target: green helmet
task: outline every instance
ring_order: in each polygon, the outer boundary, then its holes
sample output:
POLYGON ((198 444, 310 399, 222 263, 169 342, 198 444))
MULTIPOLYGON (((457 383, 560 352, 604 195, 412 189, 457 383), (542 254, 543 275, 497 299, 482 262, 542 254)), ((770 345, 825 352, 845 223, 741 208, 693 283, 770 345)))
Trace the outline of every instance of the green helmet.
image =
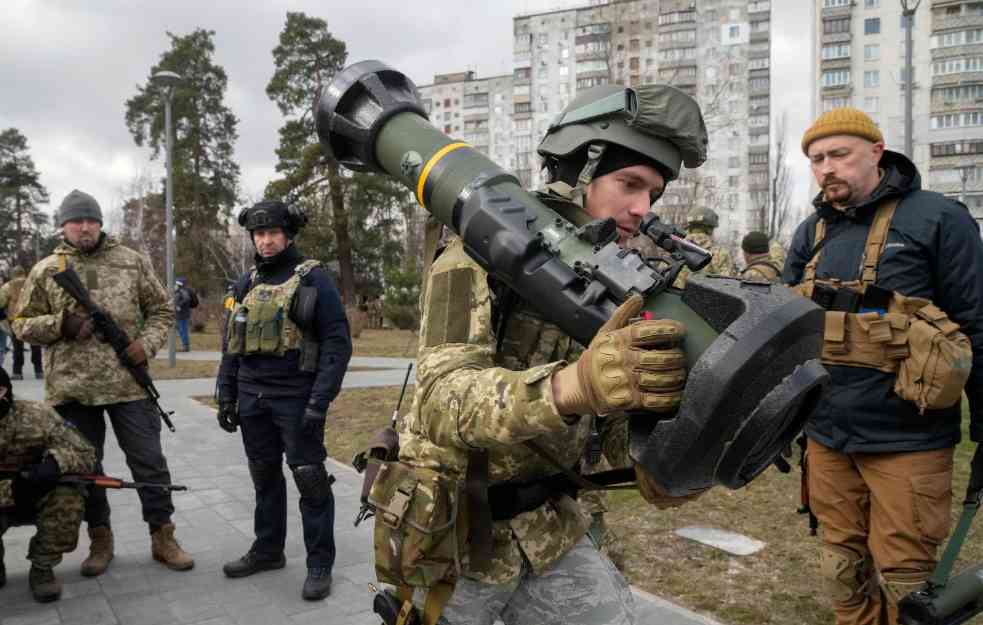
POLYGON ((716 212, 708 208, 698 208, 691 211, 688 215, 687 223, 688 227, 701 226, 711 229, 717 228, 719 224, 719 218, 716 212))
POLYGON ((580 93, 552 123, 537 151, 548 163, 550 159, 564 159, 578 155, 580 150, 588 145, 588 160, 579 179, 581 183, 589 183, 607 144, 614 144, 638 153, 659 163, 670 180, 678 178, 681 162, 689 168, 700 167, 706 160, 708 139, 705 124, 698 104, 692 97, 671 86, 650 84, 631 88, 609 85, 598 86, 580 93))

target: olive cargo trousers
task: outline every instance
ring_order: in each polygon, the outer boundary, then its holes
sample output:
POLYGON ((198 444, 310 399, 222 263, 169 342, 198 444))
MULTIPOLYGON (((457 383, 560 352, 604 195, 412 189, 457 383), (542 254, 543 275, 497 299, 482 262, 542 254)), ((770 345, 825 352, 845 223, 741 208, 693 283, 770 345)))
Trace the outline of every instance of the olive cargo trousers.
POLYGON ((832 596, 837 625, 894 625, 897 621, 897 600, 920 586, 934 571, 938 546, 949 536, 953 448, 914 452, 842 454, 810 439, 807 450, 807 474, 811 509, 819 520, 822 530, 821 569, 832 596))

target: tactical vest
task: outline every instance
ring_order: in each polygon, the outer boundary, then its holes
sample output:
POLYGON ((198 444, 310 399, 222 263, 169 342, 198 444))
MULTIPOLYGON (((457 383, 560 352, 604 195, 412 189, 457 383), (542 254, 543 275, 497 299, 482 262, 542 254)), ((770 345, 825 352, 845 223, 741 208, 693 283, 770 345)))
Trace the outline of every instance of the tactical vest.
MULTIPOLYGON (((816 279, 816 268, 821 252, 821 247, 805 265, 803 281, 793 289, 816 302, 818 287, 826 287, 828 293, 854 295, 854 301, 863 303, 855 311, 826 309, 822 362, 829 365, 871 368, 896 375, 895 393, 918 406, 920 411, 946 408, 958 402, 972 365, 972 355, 969 339, 959 331, 959 326, 928 299, 891 293, 883 308, 871 309, 863 299, 876 281, 878 263, 885 247, 891 222, 901 200, 893 199, 879 204, 865 242, 860 280, 816 279)), ((816 225, 814 246, 819 245, 825 236, 826 224, 821 218, 816 225)))
POLYGON ((241 355, 260 354, 283 356, 287 351, 300 349, 303 341, 303 331, 290 317, 291 304, 303 278, 314 268, 321 265, 319 261, 307 260, 297 265, 292 276, 280 285, 254 284, 258 272, 254 269, 250 276, 251 288, 241 302, 233 308, 231 316, 232 322, 228 324, 228 353, 241 355))

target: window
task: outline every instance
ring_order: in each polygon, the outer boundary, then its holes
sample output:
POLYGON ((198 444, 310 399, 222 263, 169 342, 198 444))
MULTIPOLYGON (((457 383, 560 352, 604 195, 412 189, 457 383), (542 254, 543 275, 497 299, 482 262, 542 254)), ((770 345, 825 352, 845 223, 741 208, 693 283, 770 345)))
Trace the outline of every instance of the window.
POLYGON ((831 98, 823 98, 823 112, 827 112, 834 109, 848 107, 850 106, 850 97, 835 97, 831 98))
POLYGON ((934 157, 948 156, 966 154, 983 154, 983 141, 977 141, 957 141, 931 144, 931 155, 934 157))
POLYGON ((960 101, 975 100, 983 98, 983 84, 971 85, 953 87, 947 87, 934 89, 932 93, 933 97, 940 96, 947 103, 954 103, 960 101))
POLYGON ((832 8, 849 6, 852 0, 824 0, 823 8, 832 8))
POLYGON ((864 47, 864 57, 865 61, 872 61, 879 60, 880 56, 879 51, 879 44, 866 44, 864 47))
POLYGON ((880 4, 880 0, 864 0, 864 9, 874 9, 879 8, 880 4))
POLYGON ((829 60, 843 58, 848 58, 850 55, 850 43, 835 43, 823 45, 821 52, 822 58, 824 60, 829 60))
POLYGON ((822 87, 834 87, 848 85, 850 82, 850 70, 846 69, 839 70, 833 70, 822 72, 822 87))
POLYGON ((755 152, 749 153, 749 165, 768 165, 768 154, 765 150, 765 152, 755 152))
POLYGON ((864 72, 864 88, 875 88, 879 87, 879 70, 869 70, 864 72))
POLYGON ((487 106, 489 102, 489 97, 488 93, 478 93, 474 94, 466 94, 463 98, 463 107, 466 108, 472 107, 487 106))
POLYGON ((559 75, 562 76, 568 76, 569 72, 569 68, 566 66, 561 66, 559 69, 559 75))
POLYGON ((864 97, 864 111, 870 113, 877 113, 879 108, 879 97, 864 97))
POLYGON ((749 82, 749 86, 752 91, 758 91, 767 90, 769 87, 770 81, 768 77, 761 78, 752 78, 749 82))
POLYGON ((824 20, 823 24, 824 34, 846 33, 850 31, 850 17, 840 18, 829 20, 824 20))
POLYGON ((983 70, 983 57, 957 57, 933 62, 932 67, 933 75, 939 75, 979 71, 983 70))
POLYGON ((738 39, 740 36, 740 26, 736 25, 732 25, 729 27, 728 34, 730 39, 738 39))
POLYGON ((983 28, 950 32, 940 35, 936 35, 931 38, 931 48, 942 47, 949 47, 983 42, 983 28))
POLYGON ((880 18, 866 18, 864 21, 864 31, 866 35, 870 35, 879 34, 881 30, 880 18))
POLYGON ((765 57, 766 58, 758 58, 749 60, 748 68, 751 70, 764 69, 768 69, 770 65, 770 59, 765 57))
POLYGON ((977 126, 983 125, 983 112, 979 111, 958 113, 931 116, 931 129, 943 129, 964 127, 977 126))

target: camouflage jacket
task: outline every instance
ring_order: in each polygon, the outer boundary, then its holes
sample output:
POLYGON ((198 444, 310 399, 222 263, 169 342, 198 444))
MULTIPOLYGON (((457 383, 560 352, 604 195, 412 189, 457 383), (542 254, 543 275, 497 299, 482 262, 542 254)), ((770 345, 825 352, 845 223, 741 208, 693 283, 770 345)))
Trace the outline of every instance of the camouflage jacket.
MULTIPOLYGON (((424 292, 416 390, 410 414, 402 421, 400 459, 407 464, 440 471, 459 481, 465 477, 469 451, 478 448, 488 449, 490 481, 530 480, 554 474, 558 471, 522 443, 532 439, 570 468, 582 457, 591 433, 592 419, 585 417, 570 425, 559 415, 553 402, 551 375, 579 354, 582 348, 557 327, 541 319, 526 303, 519 301, 509 312, 500 342, 497 338, 493 309, 497 296, 485 271, 466 255, 462 242, 454 238, 429 271, 424 292)), ((503 583, 518 577, 524 557, 539 574, 581 540, 591 522, 575 500, 562 496, 510 520, 494 522, 494 550, 490 566, 480 570, 471 567, 464 553, 464 575, 483 582, 503 583)), ((627 466, 627 419, 610 417, 600 424, 599 433, 605 456, 612 466, 627 466)))
POLYGON ((776 283, 781 283, 781 265, 778 265, 772 258, 769 252, 747 255, 747 266, 740 273, 740 277, 744 279, 776 283))
POLYGON ((0 310, 9 308, 8 315, 16 305, 24 283, 26 279, 22 277, 12 279, 0 287, 0 310))
POLYGON ((81 307, 50 277, 68 265, 74 268, 97 304, 108 312, 132 340, 140 338, 148 357, 152 359, 165 342, 176 317, 171 299, 155 275, 148 257, 119 244, 113 237, 104 236, 100 245, 92 253, 83 253, 64 242, 32 269, 24 286, 17 308, 11 316, 13 332, 25 341, 46 346, 44 356, 46 400, 53 405, 76 401, 86 405, 102 405, 145 398, 145 393, 119 361, 111 347, 94 336, 82 341, 64 341, 61 332, 62 320, 67 312, 83 313, 81 307))
MULTIPOLYGON (((704 232, 698 230, 688 234, 687 239, 712 253, 712 261, 698 273, 703 273, 730 277, 737 276, 736 267, 729 251, 725 248, 715 244, 712 237, 704 232)), ((678 288, 683 288, 691 272, 688 268, 684 267, 673 285, 678 288)))
MULTIPOLYGON (((9 414, 0 421, 0 464, 14 464, 20 466, 40 461, 45 455, 53 455, 63 473, 83 473, 92 471, 96 462, 95 450, 74 427, 68 424, 48 405, 35 401, 15 400, 9 414)), ((0 508, 13 506, 12 480, 0 480, 0 508)))
POLYGON ((772 240, 769 247, 769 256, 772 262, 776 265, 780 272, 784 270, 784 268, 786 257, 786 253, 784 248, 778 241, 772 240))

